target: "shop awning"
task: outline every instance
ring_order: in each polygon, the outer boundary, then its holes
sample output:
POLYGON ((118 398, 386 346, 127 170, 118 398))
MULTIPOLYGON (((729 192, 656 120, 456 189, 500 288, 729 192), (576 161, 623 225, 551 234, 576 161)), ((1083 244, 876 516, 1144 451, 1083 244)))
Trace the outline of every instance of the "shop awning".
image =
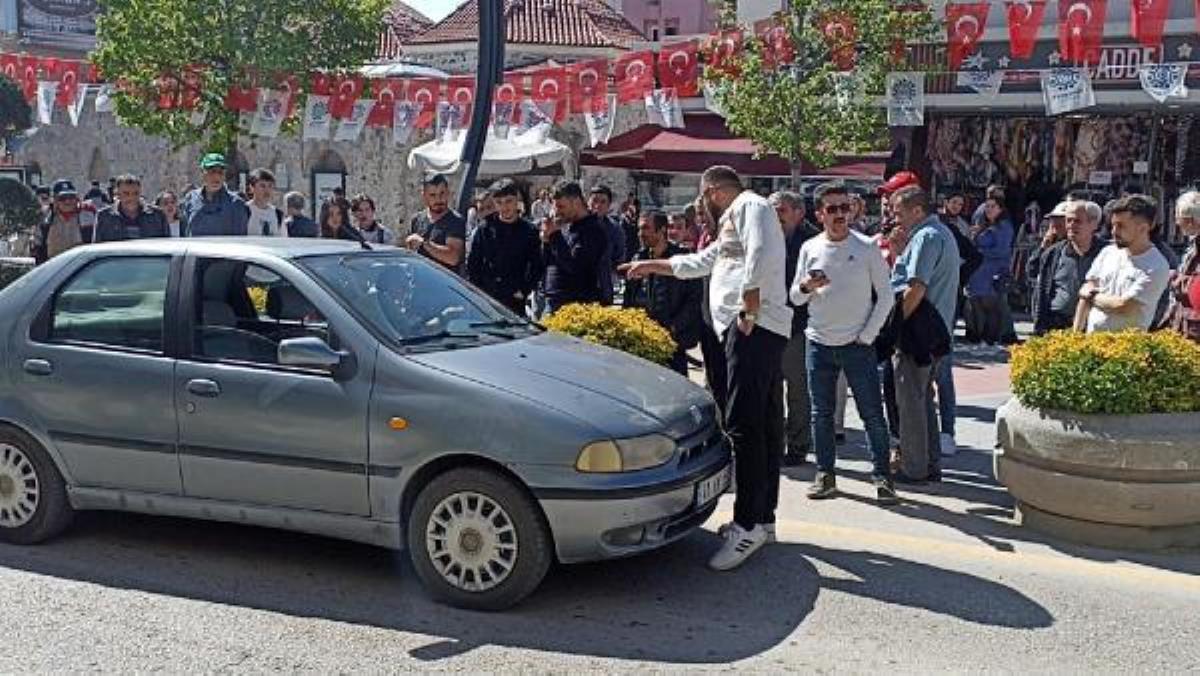
MULTIPOLYGON (((570 152, 570 148, 554 140, 531 133, 528 140, 510 138, 500 139, 488 134, 479 168, 479 175, 484 176, 504 176, 528 172, 537 168, 559 164, 570 152)), ((460 137, 452 141, 431 141, 412 150, 407 163, 411 169, 429 172, 454 173, 459 170, 464 138, 460 137)))

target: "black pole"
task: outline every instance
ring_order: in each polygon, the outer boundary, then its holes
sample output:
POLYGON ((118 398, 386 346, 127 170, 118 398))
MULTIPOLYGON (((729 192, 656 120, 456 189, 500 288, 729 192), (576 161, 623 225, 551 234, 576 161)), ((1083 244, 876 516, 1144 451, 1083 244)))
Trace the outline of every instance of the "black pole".
POLYGON ((471 119, 471 124, 464 142, 460 160, 463 170, 456 201, 460 213, 466 214, 473 198, 475 181, 489 131, 495 86, 501 81, 504 65, 505 28, 503 21, 503 3, 496 0, 477 0, 480 20, 479 29, 478 67, 476 77, 476 92, 471 119))

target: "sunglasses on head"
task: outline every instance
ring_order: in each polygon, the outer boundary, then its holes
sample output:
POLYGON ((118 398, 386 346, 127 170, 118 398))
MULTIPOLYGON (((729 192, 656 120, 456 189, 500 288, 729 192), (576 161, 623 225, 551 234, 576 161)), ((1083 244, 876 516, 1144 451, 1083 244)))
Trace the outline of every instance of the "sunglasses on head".
POLYGON ((831 215, 835 215, 839 213, 850 213, 852 208, 850 204, 845 204, 827 205, 823 207, 823 211, 827 214, 831 215))

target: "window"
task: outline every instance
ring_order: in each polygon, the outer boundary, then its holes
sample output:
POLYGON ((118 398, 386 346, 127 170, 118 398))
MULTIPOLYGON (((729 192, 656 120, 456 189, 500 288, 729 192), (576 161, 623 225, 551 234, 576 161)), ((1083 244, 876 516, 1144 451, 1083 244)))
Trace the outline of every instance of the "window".
POLYGON ((57 294, 54 301, 50 334, 51 341, 83 343, 157 352, 163 351, 164 313, 170 265, 170 258, 143 258, 123 257, 103 260, 92 264, 71 279, 57 294))
POLYGON ((225 260, 206 260, 199 265, 198 296, 195 312, 194 352, 198 356, 211 359, 277 365, 279 342, 292 338, 316 337, 330 344, 330 334, 326 320, 310 301, 288 281, 271 270, 245 262, 225 260))
POLYGON ((663 32, 665 36, 675 36, 679 34, 680 30, 680 20, 676 18, 674 19, 664 19, 663 32))

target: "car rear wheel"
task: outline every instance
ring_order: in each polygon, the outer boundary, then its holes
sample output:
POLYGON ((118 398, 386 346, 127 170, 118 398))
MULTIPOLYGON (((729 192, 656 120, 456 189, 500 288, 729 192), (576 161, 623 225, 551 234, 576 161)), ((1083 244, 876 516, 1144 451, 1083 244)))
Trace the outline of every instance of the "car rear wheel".
POLYGON ((0 429, 0 541, 18 544, 35 544, 57 535, 70 523, 73 513, 67 499, 64 480, 43 448, 27 435, 12 429, 0 429))
POLYGON ((423 584, 435 599, 459 607, 480 610, 502 610, 516 604, 535 590, 545 576, 552 561, 552 542, 540 510, 522 489, 507 478, 486 469, 468 468, 448 472, 435 478, 418 495, 407 525, 407 542, 414 567, 423 584))

